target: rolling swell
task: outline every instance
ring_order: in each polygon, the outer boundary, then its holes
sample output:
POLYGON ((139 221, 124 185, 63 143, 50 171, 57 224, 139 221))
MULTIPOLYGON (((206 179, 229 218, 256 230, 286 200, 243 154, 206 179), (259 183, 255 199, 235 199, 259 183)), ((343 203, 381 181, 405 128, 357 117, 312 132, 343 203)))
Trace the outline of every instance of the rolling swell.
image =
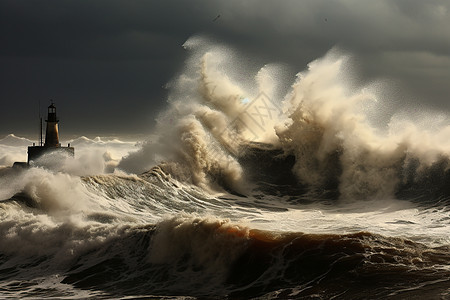
POLYGON ((135 295, 143 294, 162 295, 180 295, 197 297, 241 299, 266 295, 280 299, 292 297, 328 297, 337 296, 357 298, 366 297, 369 293, 375 297, 385 297, 404 294, 412 290, 416 293, 434 297, 448 293, 450 271, 445 266, 450 262, 449 247, 433 248, 399 238, 389 238, 365 232, 344 235, 326 234, 281 233, 248 229, 222 220, 174 218, 160 222, 154 227, 137 228, 96 250, 83 256, 67 271, 63 282, 79 288, 100 289, 110 294, 135 295))
MULTIPOLYGON (((17 210, 23 217, 4 219, 1 224, 0 288, 17 296, 18 289, 25 290, 28 297, 51 295, 58 297, 80 296, 80 291, 89 291, 89 295, 95 298, 125 296, 150 295, 163 297, 170 295, 183 297, 245 299, 255 297, 280 299, 306 297, 327 299, 334 296, 348 298, 365 298, 369 294, 379 298, 419 296, 423 298, 447 297, 450 274, 448 267, 450 260, 448 246, 434 247, 404 239, 363 232, 344 234, 308 234, 295 231, 257 230, 240 224, 238 212, 251 204, 247 214, 272 213, 276 211, 251 198, 209 198, 193 187, 184 186, 159 167, 139 176, 97 175, 82 178, 83 184, 103 207, 111 206, 105 211, 94 209, 83 212, 83 220, 76 221, 77 211, 72 209, 68 218, 57 214, 62 205, 37 205, 49 201, 42 199, 33 206, 22 194, 1 205, 2 209, 17 210), (54 293, 39 282, 41 277, 52 278, 62 287, 54 293), (222 213, 220 217, 205 218, 207 208, 222 213), (223 211, 229 209, 234 221, 223 218, 223 211), (161 220, 161 214, 179 215, 161 220), (191 217, 197 211, 202 211, 202 217, 191 217)), ((262 161, 264 153, 255 155, 257 161, 262 161)))

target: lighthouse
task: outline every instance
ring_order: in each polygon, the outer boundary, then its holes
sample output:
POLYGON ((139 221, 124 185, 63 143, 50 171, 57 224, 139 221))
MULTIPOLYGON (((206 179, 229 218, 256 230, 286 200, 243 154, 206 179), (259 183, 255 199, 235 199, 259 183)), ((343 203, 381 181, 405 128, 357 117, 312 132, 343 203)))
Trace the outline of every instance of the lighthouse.
POLYGON ((47 122, 46 131, 45 142, 44 147, 60 147, 61 145, 59 142, 58 127, 58 123, 59 121, 56 116, 56 108, 53 103, 48 107, 48 116, 46 122, 47 122))
POLYGON ((47 117, 46 121, 47 125, 46 126, 45 142, 43 145, 42 138, 42 118, 41 120, 40 141, 40 145, 38 146, 33 145, 28 147, 28 165, 32 164, 35 165, 38 158, 44 155, 51 155, 52 157, 59 154, 65 155, 70 157, 74 157, 74 148, 69 146, 70 144, 66 147, 61 146, 59 139, 58 124, 59 120, 58 120, 56 112, 56 108, 53 102, 48 106, 47 117))

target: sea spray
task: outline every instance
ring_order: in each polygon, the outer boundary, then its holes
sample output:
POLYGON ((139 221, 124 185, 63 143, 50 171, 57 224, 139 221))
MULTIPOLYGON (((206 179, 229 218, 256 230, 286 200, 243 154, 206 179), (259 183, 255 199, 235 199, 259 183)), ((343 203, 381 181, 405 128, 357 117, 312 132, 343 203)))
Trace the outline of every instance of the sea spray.
MULTIPOLYGON (((174 162, 180 165, 178 169, 184 169, 183 174, 190 173, 188 180, 200 186, 215 189, 221 186, 234 191, 245 192, 246 180, 238 160, 244 146, 250 141, 262 142, 270 140, 275 143, 277 139, 274 128, 281 111, 280 106, 267 96, 274 95, 276 91, 273 82, 268 66, 254 75, 259 83, 259 87, 256 91, 239 86, 237 82, 219 70, 229 62, 225 60, 227 52, 222 49, 215 48, 200 56, 200 69, 195 68, 196 61, 189 60, 184 73, 170 84, 169 108, 160 115, 156 132, 159 137, 158 141, 153 143, 145 143, 142 149, 122 159, 118 167, 127 171, 140 172, 149 167, 162 161, 169 162, 174 162), (255 117, 248 110, 249 106, 253 105, 252 101, 260 96, 265 98, 261 101, 270 106, 271 117, 258 124, 254 123, 255 117)), ((198 50, 192 55, 198 57, 198 50)), ((259 117, 264 116, 264 110, 259 117)))
POLYGON ((79 177, 72 176, 66 173, 56 172, 40 168, 32 168, 23 170, 12 170, 9 175, 0 177, 0 181, 2 185, 2 191, 1 195, 2 199, 8 199, 21 192, 28 200, 28 205, 35 206, 49 213, 53 212, 58 213, 64 211, 72 211, 76 210, 80 211, 87 206, 88 201, 85 195, 83 186, 79 177))
MULTIPOLYGON (((337 182, 341 198, 350 199, 384 198, 393 196, 405 180, 403 171, 413 160, 418 162, 419 166, 414 172, 419 176, 422 171, 429 174, 431 164, 448 161, 450 146, 437 146, 437 139, 431 136, 427 128, 418 126, 404 118, 400 118, 395 114, 388 125, 390 130, 385 134, 370 125, 368 120, 366 106, 376 109, 377 95, 367 93, 367 89, 351 90, 342 79, 345 65, 348 61, 347 57, 338 56, 332 51, 323 58, 310 63, 307 71, 300 73, 291 93, 286 98, 285 107, 291 121, 284 126, 278 126, 277 131, 284 148, 288 153, 293 153, 297 160, 293 170, 300 180, 312 186, 326 186, 331 182, 337 182)), ((448 137, 448 126, 435 126, 437 136, 448 137)), ((423 113, 418 115, 424 117, 423 113)))
POLYGON ((300 73, 291 93, 286 98, 285 105, 290 121, 286 126, 278 126, 277 131, 285 150, 296 155, 296 164, 293 171, 301 181, 313 186, 325 186, 336 183, 343 198, 364 197, 368 196, 383 197, 391 195, 398 180, 395 162, 401 160, 403 155, 400 150, 400 157, 392 150, 392 146, 385 143, 369 125, 362 109, 365 103, 376 100, 374 94, 367 94, 364 89, 355 91, 350 91, 342 79, 344 66, 350 59, 331 52, 323 58, 310 63, 307 71, 300 73))
MULTIPOLYGON (((351 57, 334 48, 323 57, 310 63, 307 70, 299 73, 289 92, 281 98, 279 92, 285 83, 276 81, 277 76, 272 76, 274 68, 265 65, 256 73, 248 75, 245 81, 237 80, 236 70, 243 70, 231 66, 239 61, 223 47, 201 47, 198 38, 185 42, 192 53, 183 72, 170 85, 169 108, 159 116, 156 134, 159 138, 155 141, 145 143, 140 150, 122 159, 117 167, 130 172, 141 172, 164 161, 166 165, 178 165, 172 170, 180 170, 172 176, 211 190, 228 190, 248 194, 250 170, 243 169, 242 160, 257 143, 269 144, 284 151, 284 157, 295 156, 295 162, 291 169, 298 184, 312 191, 337 191, 332 194, 341 199, 359 199, 392 197, 411 185, 411 179, 434 171, 433 164, 447 165, 450 151, 449 143, 439 143, 439 139, 447 140, 449 126, 442 122, 435 122, 433 136, 422 123, 412 121, 409 116, 392 111, 390 121, 374 127, 372 120, 389 100, 383 90, 383 85, 372 83, 359 85, 351 81, 355 74, 350 74, 352 61, 351 57), (383 94, 383 100, 379 99, 378 94, 383 94)), ((445 167, 440 169, 443 177, 448 175, 445 167)), ((423 117, 426 113, 418 113, 415 117, 423 117)))

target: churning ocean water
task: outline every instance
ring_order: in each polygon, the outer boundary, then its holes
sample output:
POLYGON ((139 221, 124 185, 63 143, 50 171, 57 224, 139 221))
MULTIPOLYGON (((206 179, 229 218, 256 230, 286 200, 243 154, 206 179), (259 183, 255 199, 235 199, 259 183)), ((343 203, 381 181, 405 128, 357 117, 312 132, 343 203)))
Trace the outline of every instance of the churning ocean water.
POLYGON ((193 53, 183 72, 170 83, 169 107, 159 116, 157 128, 145 142, 135 144, 114 139, 97 138, 93 140, 83 137, 70 142, 75 148, 76 159, 45 157, 28 169, 10 168, 13 161, 24 159, 25 148, 31 141, 11 135, 0 140, 0 230, 0 298, 108 299, 112 298, 189 299, 450 299, 450 124, 448 117, 431 111, 418 113, 404 110, 400 113, 385 108, 392 99, 379 99, 375 85, 356 88, 345 75, 350 59, 333 51, 310 64, 286 91, 280 87, 280 68, 268 65, 252 74, 242 72, 234 56, 222 48, 203 48, 195 37, 184 45, 193 53))

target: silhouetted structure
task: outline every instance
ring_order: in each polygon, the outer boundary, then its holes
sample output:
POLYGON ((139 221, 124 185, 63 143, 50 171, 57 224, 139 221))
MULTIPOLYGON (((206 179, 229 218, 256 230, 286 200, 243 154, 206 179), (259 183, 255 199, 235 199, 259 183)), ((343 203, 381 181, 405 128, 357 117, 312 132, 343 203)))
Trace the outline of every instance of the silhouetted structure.
POLYGON ((60 147, 58 132, 58 123, 59 121, 56 116, 56 109, 53 103, 48 107, 48 117, 46 121, 47 123, 46 130, 45 143, 44 147, 60 147))
POLYGON ((45 139, 45 143, 46 144, 42 145, 42 118, 41 121, 41 128, 40 145, 35 147, 35 145, 28 147, 28 165, 32 162, 37 160, 41 156, 45 154, 66 154, 73 157, 74 155, 74 148, 70 147, 70 143, 67 147, 61 147, 61 144, 59 143, 58 124, 59 120, 57 118, 56 112, 56 108, 53 103, 48 107, 48 114, 46 122, 47 122, 45 139))

